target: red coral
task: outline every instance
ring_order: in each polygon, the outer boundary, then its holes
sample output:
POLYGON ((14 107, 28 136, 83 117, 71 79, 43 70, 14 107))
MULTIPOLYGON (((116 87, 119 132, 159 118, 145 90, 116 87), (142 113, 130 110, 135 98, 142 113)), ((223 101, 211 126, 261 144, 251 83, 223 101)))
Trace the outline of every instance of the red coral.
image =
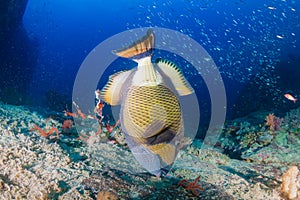
POLYGON ((63 123, 62 128, 65 129, 71 129, 73 124, 74 123, 70 120, 65 120, 63 123))
POLYGON ((117 124, 111 125, 108 123, 106 123, 106 128, 109 133, 112 133, 113 129, 120 124, 120 120, 119 120, 115 123, 117 124))
POLYGON ((180 181, 178 185, 184 188, 188 191, 191 191, 194 196, 197 196, 201 193, 199 192, 204 190, 198 183, 198 182, 200 178, 200 176, 198 176, 194 181, 190 182, 189 181, 185 179, 181 181, 180 181))

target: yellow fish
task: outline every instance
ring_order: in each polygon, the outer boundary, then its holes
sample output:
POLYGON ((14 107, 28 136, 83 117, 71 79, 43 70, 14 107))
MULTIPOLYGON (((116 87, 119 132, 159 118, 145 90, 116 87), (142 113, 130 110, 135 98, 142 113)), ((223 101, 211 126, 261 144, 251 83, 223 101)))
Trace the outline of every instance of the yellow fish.
POLYGON ((160 58, 156 60, 154 64, 151 62, 155 40, 155 36, 153 30, 149 29, 146 35, 126 48, 114 51, 116 55, 134 60, 139 65, 131 70, 119 72, 110 76, 108 82, 102 90, 101 97, 105 102, 113 106, 117 105, 121 105, 120 114, 120 121, 122 129, 125 133, 126 141, 132 153, 140 164, 153 175, 160 176, 164 176, 170 169, 178 153, 184 133, 183 121, 180 103, 175 93, 181 96, 192 94, 194 91, 175 64, 169 61, 160 58))

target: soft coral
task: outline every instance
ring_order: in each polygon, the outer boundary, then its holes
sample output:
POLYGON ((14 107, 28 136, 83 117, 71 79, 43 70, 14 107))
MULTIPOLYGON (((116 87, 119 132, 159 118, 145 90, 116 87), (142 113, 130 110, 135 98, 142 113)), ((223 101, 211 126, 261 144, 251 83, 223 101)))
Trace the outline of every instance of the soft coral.
POLYGON ((268 115, 268 117, 267 115, 265 119, 266 123, 266 124, 264 125, 269 126, 270 131, 273 131, 280 130, 280 127, 283 120, 282 118, 277 117, 272 113, 268 115))

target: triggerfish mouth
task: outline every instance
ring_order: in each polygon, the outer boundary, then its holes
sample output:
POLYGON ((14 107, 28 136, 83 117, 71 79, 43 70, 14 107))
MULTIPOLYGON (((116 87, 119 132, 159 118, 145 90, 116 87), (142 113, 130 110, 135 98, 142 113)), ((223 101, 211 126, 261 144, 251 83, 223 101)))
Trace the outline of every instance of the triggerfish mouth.
POLYGON ((114 51, 117 56, 134 60, 138 65, 134 68, 130 70, 118 72, 110 76, 108 82, 103 89, 101 93, 102 100, 113 106, 120 105, 120 122, 122 130, 125 132, 126 141, 132 153, 136 159, 147 171, 156 176, 163 176, 168 173, 182 145, 182 141, 184 137, 184 125, 180 103, 177 96, 191 95, 194 91, 177 66, 170 61, 159 58, 152 64, 152 58, 155 41, 155 36, 153 31, 149 29, 146 35, 127 47, 114 51))

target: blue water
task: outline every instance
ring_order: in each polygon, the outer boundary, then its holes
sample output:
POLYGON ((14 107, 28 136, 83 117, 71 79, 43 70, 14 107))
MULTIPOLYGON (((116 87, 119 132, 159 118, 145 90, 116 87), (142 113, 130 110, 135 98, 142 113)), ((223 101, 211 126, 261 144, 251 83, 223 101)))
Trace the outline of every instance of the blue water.
MULTIPOLYGON (((23 24, 30 40, 34 42, 38 57, 32 67, 32 72, 28 90, 26 92, 33 100, 34 104, 47 105, 47 98, 46 93, 50 91, 67 98, 71 98, 75 78, 80 65, 93 48, 106 39, 125 30, 142 27, 160 27, 167 28, 181 32, 191 37, 204 47, 214 60, 224 80, 228 104, 228 116, 234 116, 243 115, 261 108, 280 109, 287 110, 298 106, 283 98, 283 94, 288 92, 300 97, 299 65, 300 61, 300 26, 299 21, 300 2, 295 0, 270 0, 266 1, 256 0, 223 0, 187 1, 183 0, 175 1, 136 1, 121 0, 117 1, 87 0, 68 1, 62 0, 29 0, 23 19, 23 24)), ((200 84, 194 83, 192 74, 188 78, 200 99, 200 103, 205 116, 210 117, 210 102, 209 95, 204 83, 200 84)), ((189 72, 184 72, 187 77, 189 72)), ((113 70, 107 73, 112 74, 113 70)))

